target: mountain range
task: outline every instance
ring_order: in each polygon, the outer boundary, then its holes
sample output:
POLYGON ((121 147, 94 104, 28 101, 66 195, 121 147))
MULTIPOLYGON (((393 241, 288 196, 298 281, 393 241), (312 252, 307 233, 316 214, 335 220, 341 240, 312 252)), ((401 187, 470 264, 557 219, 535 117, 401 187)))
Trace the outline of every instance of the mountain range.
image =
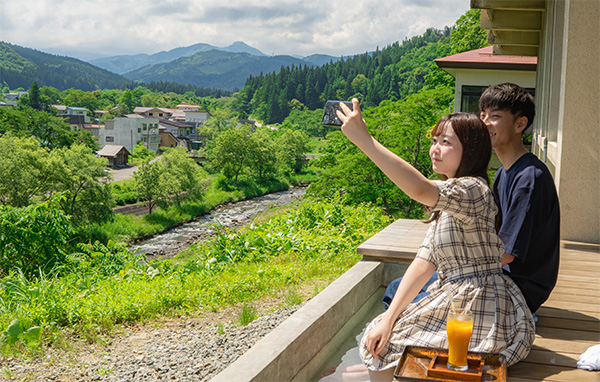
POLYGON ((269 56, 240 41, 223 48, 201 43, 152 54, 122 55, 92 59, 86 62, 74 58, 46 53, 0 41, 0 79, 12 89, 20 87, 28 88, 34 80, 41 86, 51 86, 61 90, 75 88, 87 91, 103 88, 119 88, 128 83, 172 82, 204 88, 211 88, 231 91, 242 88, 249 76, 270 73, 286 66, 319 66, 341 59, 336 57, 318 54, 306 57, 297 57, 285 55, 269 56))
POLYGON ((254 48, 242 42, 238 41, 226 47, 216 47, 209 44, 201 43, 160 52, 150 55, 145 54, 113 56, 90 60, 91 64, 121 75, 132 81, 146 83, 153 81, 162 81, 193 85, 206 88, 216 88, 230 91, 243 87, 247 78, 252 75, 258 75, 277 71, 283 66, 318 66, 339 60, 339 58, 326 55, 314 55, 306 57, 297 57, 286 55, 269 56, 254 48))
POLYGON ((242 42, 238 41, 226 47, 216 47, 209 44, 200 43, 185 47, 180 47, 167 51, 163 51, 153 54, 118 55, 88 60, 89 63, 117 74, 124 74, 141 68, 146 66, 170 62, 183 57, 188 57, 198 53, 213 50, 235 53, 246 53, 257 56, 266 56, 264 53, 242 42))

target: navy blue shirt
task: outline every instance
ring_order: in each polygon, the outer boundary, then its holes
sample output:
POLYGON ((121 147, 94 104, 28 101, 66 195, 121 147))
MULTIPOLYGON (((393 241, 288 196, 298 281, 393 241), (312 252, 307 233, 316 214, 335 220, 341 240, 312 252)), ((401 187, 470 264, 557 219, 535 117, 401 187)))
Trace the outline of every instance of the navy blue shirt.
POLYGON ((559 203, 554 181, 546 165, 530 152, 520 157, 508 170, 503 167, 498 170, 493 185, 493 192, 499 207, 499 235, 505 245, 505 252, 516 257, 509 265, 510 270, 508 274, 520 288, 531 311, 535 312, 549 296, 556 283, 559 265, 560 229, 560 220, 559 203))

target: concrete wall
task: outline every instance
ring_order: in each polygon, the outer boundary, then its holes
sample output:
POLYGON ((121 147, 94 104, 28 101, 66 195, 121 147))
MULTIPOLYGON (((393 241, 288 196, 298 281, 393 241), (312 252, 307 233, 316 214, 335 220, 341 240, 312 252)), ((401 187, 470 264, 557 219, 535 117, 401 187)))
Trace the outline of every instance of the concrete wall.
POLYGON ((545 16, 542 46, 538 63, 537 95, 536 93, 538 121, 534 136, 533 152, 544 160, 554 175, 561 205, 561 239, 598 243, 600 242, 600 141, 600 1, 593 0, 548 1, 545 16))
POLYGON ((381 298, 383 293, 382 287, 405 272, 408 263, 398 262, 394 263, 364 260, 358 263, 306 304, 299 310, 256 344, 236 361, 211 380, 212 382, 247 381, 306 381, 315 380, 318 374, 347 339, 349 333, 367 315, 372 316, 374 310, 378 312, 382 310, 381 298))

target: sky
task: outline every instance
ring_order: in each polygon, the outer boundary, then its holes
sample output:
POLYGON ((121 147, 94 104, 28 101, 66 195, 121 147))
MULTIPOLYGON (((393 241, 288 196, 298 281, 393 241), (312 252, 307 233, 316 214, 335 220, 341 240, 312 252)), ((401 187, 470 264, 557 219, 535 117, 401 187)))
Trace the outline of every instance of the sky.
POLYGON ((469 0, 355 0, 348 1, 310 0, 103 0, 0 0, 0 41, 52 53, 70 56, 86 60, 96 57, 145 53, 150 54, 203 42, 218 47, 225 47, 237 41, 242 41, 268 55, 284 55, 307 56, 313 54, 326 54, 339 57, 363 53, 421 34, 429 27, 440 28, 451 26, 469 9, 469 0))

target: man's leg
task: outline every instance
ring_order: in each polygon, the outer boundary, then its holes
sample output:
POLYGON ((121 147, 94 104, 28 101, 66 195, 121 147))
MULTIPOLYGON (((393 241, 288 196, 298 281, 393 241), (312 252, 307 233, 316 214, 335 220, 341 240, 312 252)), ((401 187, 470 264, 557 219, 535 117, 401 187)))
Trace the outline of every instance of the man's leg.
MULTIPOLYGON (((402 277, 392 281, 387 287, 383 297, 384 311, 388 309, 402 279, 402 277)), ((423 298, 430 294, 427 290, 428 287, 436 281, 438 280, 438 275, 435 271, 429 280, 413 300, 412 302, 414 303, 419 301, 423 298)))

